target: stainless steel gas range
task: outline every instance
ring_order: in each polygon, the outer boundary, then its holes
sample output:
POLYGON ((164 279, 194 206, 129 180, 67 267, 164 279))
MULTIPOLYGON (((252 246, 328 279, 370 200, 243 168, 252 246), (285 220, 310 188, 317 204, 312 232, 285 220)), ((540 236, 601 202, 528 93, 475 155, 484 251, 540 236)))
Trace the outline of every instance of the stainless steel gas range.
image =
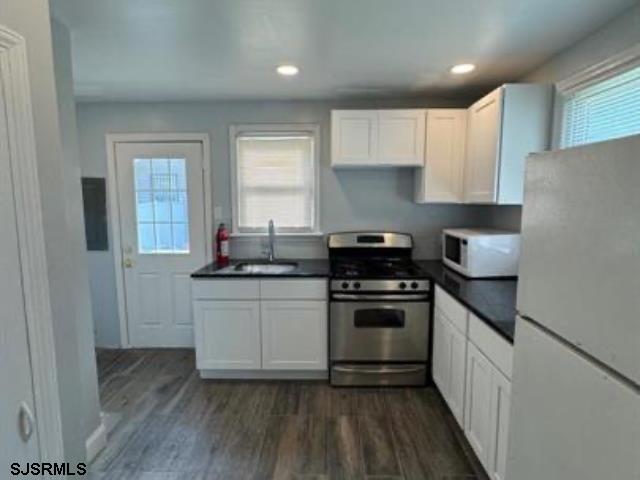
POLYGON ((430 308, 431 294, 429 281, 411 259, 413 245, 411 236, 407 234, 382 232, 350 232, 331 234, 328 241, 331 266, 330 299, 330 373, 332 385, 348 386, 377 386, 425 385, 427 377, 428 351, 430 329, 430 308))

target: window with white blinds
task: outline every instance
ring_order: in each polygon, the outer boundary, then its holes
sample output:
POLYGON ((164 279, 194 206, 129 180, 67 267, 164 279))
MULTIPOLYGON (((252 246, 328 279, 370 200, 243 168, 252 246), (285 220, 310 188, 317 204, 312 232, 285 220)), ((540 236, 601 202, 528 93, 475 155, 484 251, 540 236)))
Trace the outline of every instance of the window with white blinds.
POLYGON ((640 66, 569 94, 565 98, 563 110, 561 143, 563 147, 570 147, 632 135, 640 133, 640 66))
POLYGON ((273 220, 278 232, 293 233, 317 233, 317 164, 314 133, 308 132, 267 132, 261 131, 256 133, 244 132, 237 135, 236 139, 235 178, 235 195, 234 228, 237 233, 260 233, 266 231, 269 220, 273 220))

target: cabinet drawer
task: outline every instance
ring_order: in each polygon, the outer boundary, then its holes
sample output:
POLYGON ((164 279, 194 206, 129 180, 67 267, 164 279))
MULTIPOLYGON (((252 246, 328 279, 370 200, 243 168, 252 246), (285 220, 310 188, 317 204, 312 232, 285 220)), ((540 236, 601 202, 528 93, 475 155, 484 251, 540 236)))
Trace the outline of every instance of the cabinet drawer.
POLYGON ((194 280, 192 287, 192 299, 197 300, 215 299, 224 300, 253 299, 259 299, 260 296, 259 281, 246 279, 238 280, 194 280))
POLYGON ((512 376, 513 346, 494 331, 480 319, 476 315, 469 313, 469 340, 474 343, 477 348, 482 351, 501 372, 510 380, 512 376))
POLYGON ((264 280, 260 281, 260 298, 268 300, 291 299, 325 300, 327 295, 327 285, 326 280, 322 279, 305 280, 295 279, 284 279, 282 280, 264 280))
POLYGON ((465 335, 467 334, 468 313, 467 309, 450 295, 438 286, 436 286, 436 299, 435 303, 436 307, 465 335))

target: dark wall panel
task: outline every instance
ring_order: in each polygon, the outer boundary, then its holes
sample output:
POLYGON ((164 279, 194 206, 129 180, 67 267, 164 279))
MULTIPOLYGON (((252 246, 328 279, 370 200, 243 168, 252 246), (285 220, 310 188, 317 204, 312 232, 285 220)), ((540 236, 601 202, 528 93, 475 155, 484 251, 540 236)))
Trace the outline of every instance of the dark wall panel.
POLYGON ((86 237, 87 249, 90 251, 105 251, 109 249, 108 242, 107 219, 106 196, 106 182, 104 178, 96 178, 82 177, 82 184, 86 237))

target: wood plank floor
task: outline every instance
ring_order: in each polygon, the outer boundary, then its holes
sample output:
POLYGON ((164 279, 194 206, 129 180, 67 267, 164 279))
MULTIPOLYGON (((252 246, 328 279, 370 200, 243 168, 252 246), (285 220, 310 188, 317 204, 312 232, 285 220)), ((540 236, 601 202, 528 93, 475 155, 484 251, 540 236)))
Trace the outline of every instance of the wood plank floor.
POLYGON ((97 354, 102 408, 107 413, 108 445, 91 466, 91 477, 96 480, 317 479, 392 479, 485 480, 475 458, 469 451, 438 393, 433 388, 381 389, 335 389, 322 382, 202 381, 195 370, 193 350, 100 350, 97 354))

